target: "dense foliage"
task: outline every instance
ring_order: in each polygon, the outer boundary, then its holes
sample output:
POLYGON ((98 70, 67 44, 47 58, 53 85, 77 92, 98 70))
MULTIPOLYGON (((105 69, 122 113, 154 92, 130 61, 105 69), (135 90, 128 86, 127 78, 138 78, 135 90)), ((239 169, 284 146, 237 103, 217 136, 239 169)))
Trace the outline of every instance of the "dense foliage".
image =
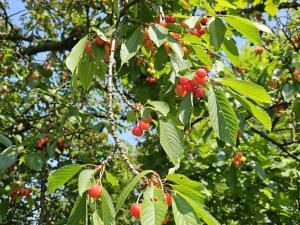
POLYGON ((221 0, 204 1, 200 0, 153 0, 45 1, 23 0, 24 10, 15 12, 13 1, 3 0, 0 4, 0 94, 0 224, 66 224, 70 225, 87 224, 99 225, 128 224, 156 225, 165 224, 187 225, 208 224, 300 224, 300 53, 300 5, 297 1, 269 0, 265 1, 221 0))

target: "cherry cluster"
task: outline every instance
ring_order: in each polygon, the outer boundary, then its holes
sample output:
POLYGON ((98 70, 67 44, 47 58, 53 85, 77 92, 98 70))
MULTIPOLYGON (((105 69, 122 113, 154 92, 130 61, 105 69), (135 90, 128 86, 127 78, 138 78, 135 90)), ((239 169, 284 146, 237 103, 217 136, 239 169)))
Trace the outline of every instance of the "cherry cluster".
POLYGON ((46 137, 39 139, 41 140, 36 141, 36 144, 35 145, 37 149, 43 149, 49 140, 49 137, 46 136, 46 137))
MULTIPOLYGON (((102 47, 104 46, 105 50, 105 53, 103 58, 104 60, 108 60, 110 55, 111 45, 109 42, 105 41, 99 37, 97 34, 94 40, 94 42, 95 42, 97 46, 102 47)), ((85 45, 84 52, 88 54, 92 54, 93 52, 92 43, 89 41, 87 41, 85 45)))
MULTIPOLYGON (((193 35, 200 37, 201 36, 206 32, 206 26, 208 22, 208 18, 207 16, 203 16, 200 21, 200 24, 199 22, 197 23, 196 24, 195 28, 194 28, 190 30, 189 31, 190 34, 193 35)), ((183 28, 184 27, 188 26, 187 25, 184 20, 182 23, 183 28)))
POLYGON ((10 196, 12 200, 16 200, 17 196, 18 195, 27 197, 28 196, 32 193, 32 189, 30 188, 17 188, 10 196))
MULTIPOLYGON (((137 203, 133 203, 130 208, 131 214, 133 216, 136 218, 140 218, 141 210, 141 204, 136 202, 137 203)), ((165 191, 164 196, 165 200, 167 205, 168 205, 168 207, 172 205, 172 197, 170 193, 166 192, 165 191)), ((167 223, 167 219, 165 219, 169 217, 166 217, 162 222, 161 224, 163 224, 167 223)), ((151 199, 151 201, 155 202, 158 200, 156 199, 151 199)))
POLYGON ((178 85, 176 86, 175 91, 176 94, 181 97, 185 97, 188 92, 192 92, 194 97, 199 98, 203 98, 205 92, 204 88, 199 85, 201 85, 206 84, 208 80, 207 79, 207 75, 208 67, 204 67, 206 68, 200 68, 196 70, 195 75, 191 80, 186 77, 183 76, 179 77, 178 85))
POLYGON ((58 138, 57 141, 57 147, 60 149, 64 149, 69 148, 70 145, 64 142, 65 141, 61 138, 58 138))
POLYGON ((133 126, 132 133, 135 136, 140 137, 142 136, 144 131, 149 129, 150 125, 152 121, 152 118, 151 117, 147 118, 142 118, 138 125, 134 127, 133 126))
POLYGON ((236 152, 233 157, 232 160, 233 163, 236 168, 237 168, 242 164, 246 162, 246 157, 242 154, 244 153, 239 152, 236 152))

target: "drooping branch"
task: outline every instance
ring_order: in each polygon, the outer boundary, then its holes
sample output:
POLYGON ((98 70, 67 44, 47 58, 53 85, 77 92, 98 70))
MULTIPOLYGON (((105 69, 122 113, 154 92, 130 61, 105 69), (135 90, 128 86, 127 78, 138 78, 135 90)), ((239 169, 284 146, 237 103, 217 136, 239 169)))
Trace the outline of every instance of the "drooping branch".
POLYGON ((290 157, 294 159, 299 162, 300 162, 300 158, 299 158, 293 154, 286 148, 285 149, 285 145, 276 141, 264 133, 252 127, 251 126, 251 131, 252 131, 260 136, 274 145, 278 147, 281 151, 285 153, 290 157))

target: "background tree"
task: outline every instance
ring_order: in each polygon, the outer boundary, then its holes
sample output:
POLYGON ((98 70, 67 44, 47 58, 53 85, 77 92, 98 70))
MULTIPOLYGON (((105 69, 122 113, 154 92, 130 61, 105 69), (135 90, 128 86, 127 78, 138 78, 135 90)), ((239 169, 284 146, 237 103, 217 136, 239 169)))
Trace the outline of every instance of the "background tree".
POLYGON ((13 1, 1 1, 0 62, 0 223, 4 224, 177 224, 298 224, 300 220, 299 144, 300 100, 300 32, 300 4, 296 1, 204 1, 198 0, 182 1, 150 1, 135 0, 123 1, 28 1, 18 2, 25 8, 17 12, 13 1))

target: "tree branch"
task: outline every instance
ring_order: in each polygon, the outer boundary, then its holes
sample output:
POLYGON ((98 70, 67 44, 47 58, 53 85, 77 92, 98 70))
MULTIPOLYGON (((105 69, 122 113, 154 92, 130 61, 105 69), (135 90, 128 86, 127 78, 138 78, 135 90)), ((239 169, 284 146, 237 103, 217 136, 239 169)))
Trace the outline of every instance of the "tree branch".
POLYGON ((289 151, 289 150, 284 147, 284 144, 282 144, 274 140, 264 133, 252 127, 251 126, 251 130, 255 133, 259 135, 266 140, 278 147, 281 151, 285 153, 292 158, 299 162, 300 162, 300 159, 296 156, 290 152, 289 151))

